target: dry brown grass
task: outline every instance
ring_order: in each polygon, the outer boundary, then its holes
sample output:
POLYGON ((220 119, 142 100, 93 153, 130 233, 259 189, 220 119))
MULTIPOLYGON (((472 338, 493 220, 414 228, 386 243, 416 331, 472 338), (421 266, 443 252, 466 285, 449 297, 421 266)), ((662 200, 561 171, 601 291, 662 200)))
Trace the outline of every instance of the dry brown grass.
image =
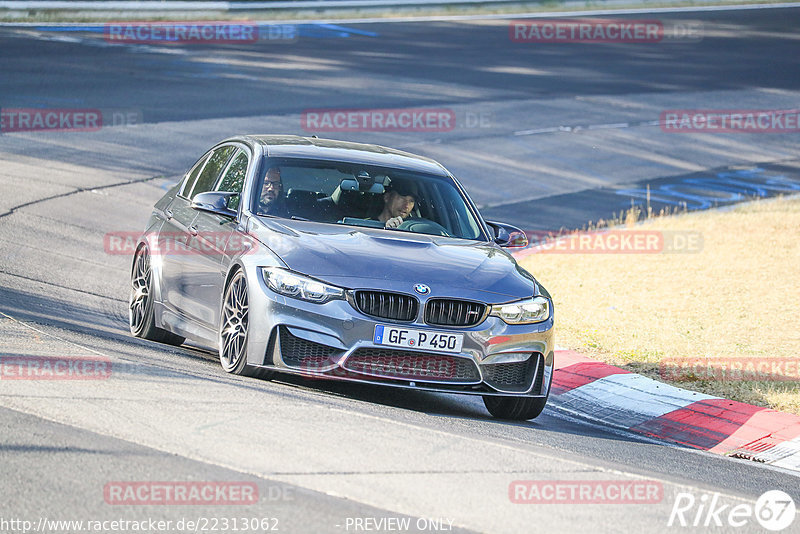
MULTIPOLYGON (((710 211, 658 217, 636 226, 636 230, 701 231, 704 245, 699 253, 619 254, 533 254, 520 261, 552 294, 556 311, 558 344, 660 380, 658 363, 666 358, 712 357, 717 358, 800 358, 800 198, 782 198, 743 204, 729 211, 710 211)), ((697 380, 676 385, 718 396, 800 414, 800 386, 799 382, 697 380)))

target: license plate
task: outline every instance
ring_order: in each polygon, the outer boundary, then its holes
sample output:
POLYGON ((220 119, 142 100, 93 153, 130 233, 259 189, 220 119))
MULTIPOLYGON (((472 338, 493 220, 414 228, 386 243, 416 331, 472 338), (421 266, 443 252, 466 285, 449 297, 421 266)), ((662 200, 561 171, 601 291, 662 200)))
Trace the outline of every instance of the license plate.
POLYGON ((463 333, 450 333, 411 329, 400 327, 384 325, 376 325, 373 340, 375 344, 406 348, 411 348, 456 353, 461 352, 463 341, 463 333))

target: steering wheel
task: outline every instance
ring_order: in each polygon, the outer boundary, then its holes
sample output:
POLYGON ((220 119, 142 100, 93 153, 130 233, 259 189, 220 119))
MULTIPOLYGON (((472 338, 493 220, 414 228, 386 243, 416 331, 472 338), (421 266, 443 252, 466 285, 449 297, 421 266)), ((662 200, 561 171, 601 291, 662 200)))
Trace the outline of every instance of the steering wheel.
POLYGON ((449 237, 453 236, 441 225, 428 219, 420 218, 407 219, 397 227, 397 229, 416 233, 421 233, 449 237))

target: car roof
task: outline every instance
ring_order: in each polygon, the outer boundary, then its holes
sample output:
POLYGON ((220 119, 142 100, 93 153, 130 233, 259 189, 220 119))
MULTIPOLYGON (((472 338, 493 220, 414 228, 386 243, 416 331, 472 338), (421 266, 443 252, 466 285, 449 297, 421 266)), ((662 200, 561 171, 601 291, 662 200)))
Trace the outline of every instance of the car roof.
POLYGON ((302 158, 349 162, 389 167, 421 172, 442 176, 450 176, 443 166, 430 158, 378 145, 319 138, 289 135, 247 135, 239 137, 264 146, 267 156, 272 157, 302 158))

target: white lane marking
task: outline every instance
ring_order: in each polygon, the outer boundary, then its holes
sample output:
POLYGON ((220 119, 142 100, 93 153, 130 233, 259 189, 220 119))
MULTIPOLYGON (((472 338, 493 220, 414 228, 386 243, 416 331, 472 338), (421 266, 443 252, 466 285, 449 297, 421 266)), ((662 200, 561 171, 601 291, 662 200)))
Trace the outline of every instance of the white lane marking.
POLYGON ((560 131, 563 131, 563 127, 549 127, 545 128, 524 130, 520 131, 516 131, 513 135, 517 136, 521 136, 537 134, 544 133, 552 133, 560 131))
MULTIPOLYGON (((544 133, 551 133, 559 131, 570 132, 576 132, 584 130, 613 129, 618 129, 639 127, 646 126, 666 126, 671 121, 667 119, 650 120, 627 122, 594 124, 572 125, 564 125, 535 129, 520 130, 513 133, 514 136, 525 136, 544 133)), ((769 116, 781 116, 797 114, 800 110, 795 107, 790 109, 783 109, 765 110, 764 114, 769 113, 769 116)))
POLYGON ((572 126, 566 125, 536 129, 521 130, 513 132, 513 136, 525 136, 546 133, 552 133, 561 131, 566 132, 577 132, 583 130, 616 129, 620 129, 641 126, 648 126, 659 125, 662 123, 657 120, 651 120, 647 121, 642 121, 631 123, 627 122, 619 123, 593 124, 583 125, 576 125, 572 126))
POLYGON ((629 123, 624 122, 622 123, 603 124, 593 125, 589 125, 586 129, 608 129, 625 128, 629 127, 629 123))

